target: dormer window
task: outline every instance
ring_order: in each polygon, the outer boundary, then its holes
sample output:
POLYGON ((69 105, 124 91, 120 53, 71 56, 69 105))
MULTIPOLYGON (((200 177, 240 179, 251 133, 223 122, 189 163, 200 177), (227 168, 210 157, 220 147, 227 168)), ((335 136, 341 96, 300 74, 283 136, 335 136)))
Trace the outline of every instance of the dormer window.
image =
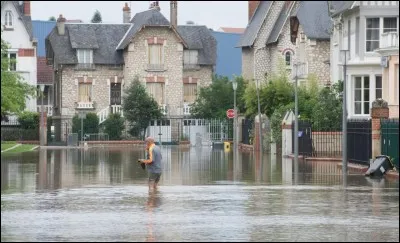
POLYGON ((13 16, 11 11, 9 10, 8 9, 5 13, 5 27, 8 28, 12 28, 13 26, 13 16))
POLYGON ((78 68, 89 69, 90 69, 94 68, 93 63, 93 50, 89 49, 77 49, 78 68))
POLYGON ((184 50, 184 54, 183 58, 184 68, 194 68, 198 67, 198 50, 184 50))

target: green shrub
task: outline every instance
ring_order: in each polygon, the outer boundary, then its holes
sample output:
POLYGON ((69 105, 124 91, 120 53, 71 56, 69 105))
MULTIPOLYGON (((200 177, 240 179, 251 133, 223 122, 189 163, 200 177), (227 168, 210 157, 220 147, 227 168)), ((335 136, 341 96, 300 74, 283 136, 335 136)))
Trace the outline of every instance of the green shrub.
MULTIPOLYGON (((87 113, 85 119, 83 119, 83 134, 95 133, 99 133, 99 119, 96 113, 87 113)), ((78 139, 81 140, 81 119, 80 119, 78 114, 76 114, 73 118, 72 123, 73 121, 72 128, 73 133, 78 133, 78 139)))
POLYGON ((39 128, 40 122, 40 113, 36 112, 23 111, 18 117, 18 121, 20 124, 22 129, 35 129, 39 128))
POLYGON ((122 131, 124 130, 124 119, 119 115, 121 114, 110 114, 108 118, 104 121, 104 130, 109 136, 109 140, 121 140, 122 131))

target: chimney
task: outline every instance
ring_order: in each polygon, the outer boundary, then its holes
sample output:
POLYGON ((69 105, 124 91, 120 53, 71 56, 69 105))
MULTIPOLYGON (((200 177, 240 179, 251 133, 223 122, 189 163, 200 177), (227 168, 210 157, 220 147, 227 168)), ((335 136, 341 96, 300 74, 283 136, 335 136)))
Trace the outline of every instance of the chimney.
POLYGON ((130 8, 129 8, 127 3, 125 3, 125 6, 123 8, 123 23, 129 23, 131 18, 131 12, 130 8))
POLYGON ((248 1, 248 21, 250 22, 251 19, 254 14, 256 9, 258 6, 260 2, 261 1, 248 1))
POLYGON ((59 18, 57 20, 57 26, 58 34, 60 35, 64 35, 65 33, 65 25, 66 19, 60 14, 59 18))
POLYGON ((170 21, 171 25, 175 27, 176 29, 177 27, 177 1, 170 1, 170 21))
POLYGON ((150 9, 155 9, 159 11, 161 10, 159 5, 159 1, 154 1, 154 2, 150 4, 150 9))
POLYGON ((31 16, 31 14, 30 1, 23 1, 23 12, 25 16, 31 16))

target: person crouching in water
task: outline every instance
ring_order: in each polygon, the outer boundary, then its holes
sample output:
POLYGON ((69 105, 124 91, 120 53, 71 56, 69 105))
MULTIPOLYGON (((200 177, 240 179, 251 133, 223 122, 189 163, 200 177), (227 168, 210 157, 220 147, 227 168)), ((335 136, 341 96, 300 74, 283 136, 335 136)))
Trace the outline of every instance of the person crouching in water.
POLYGON ((160 147, 155 145, 154 140, 152 137, 147 137, 145 140, 146 144, 147 158, 146 160, 139 160, 146 165, 149 176, 149 191, 157 190, 157 186, 160 179, 162 170, 161 166, 162 158, 160 147))

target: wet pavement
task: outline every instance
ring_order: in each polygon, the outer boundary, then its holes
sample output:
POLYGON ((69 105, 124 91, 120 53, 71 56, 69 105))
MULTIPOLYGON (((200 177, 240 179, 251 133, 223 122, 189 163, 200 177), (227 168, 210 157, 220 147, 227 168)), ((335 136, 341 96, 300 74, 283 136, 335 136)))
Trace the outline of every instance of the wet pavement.
POLYGON ((274 155, 264 155, 262 161, 248 153, 240 153, 238 161, 234 162, 232 154, 206 147, 186 149, 166 146, 162 148, 164 166, 159 191, 149 195, 146 181, 147 175, 135 161, 145 156, 142 148, 90 148, 86 150, 44 150, 16 155, 1 155, 1 241, 390 241, 399 241, 399 180, 372 179, 356 174, 349 174, 345 186, 337 162, 300 162, 296 167, 290 159, 283 159, 274 155))

